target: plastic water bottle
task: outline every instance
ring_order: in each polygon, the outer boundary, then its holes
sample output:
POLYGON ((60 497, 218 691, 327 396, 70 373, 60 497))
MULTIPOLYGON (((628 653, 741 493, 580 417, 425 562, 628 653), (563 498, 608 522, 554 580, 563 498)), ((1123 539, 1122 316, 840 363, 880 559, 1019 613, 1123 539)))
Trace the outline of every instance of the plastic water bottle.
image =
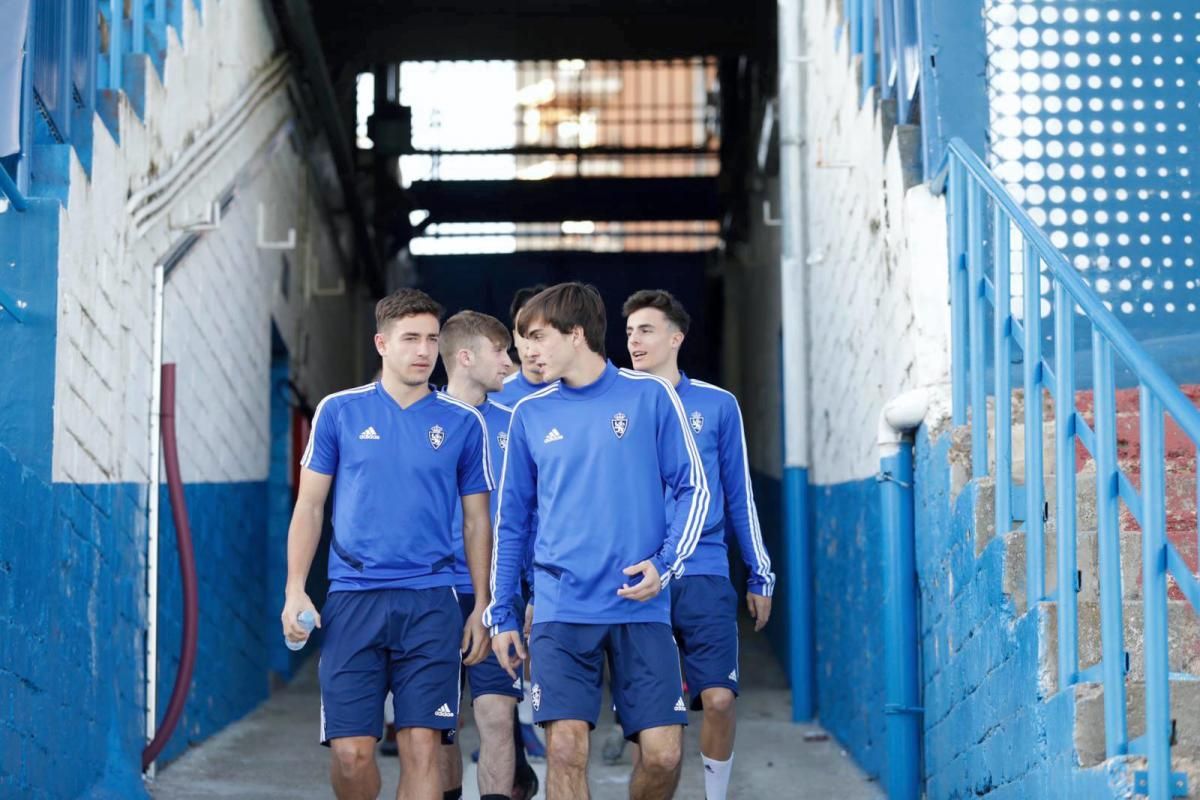
MULTIPOLYGON (((310 610, 306 610, 299 613, 297 620, 299 624, 307 633, 311 633, 317 623, 314 615, 310 610)), ((294 641, 285 637, 285 643, 288 648, 293 651, 299 651, 306 645, 308 638, 298 641, 294 641)))

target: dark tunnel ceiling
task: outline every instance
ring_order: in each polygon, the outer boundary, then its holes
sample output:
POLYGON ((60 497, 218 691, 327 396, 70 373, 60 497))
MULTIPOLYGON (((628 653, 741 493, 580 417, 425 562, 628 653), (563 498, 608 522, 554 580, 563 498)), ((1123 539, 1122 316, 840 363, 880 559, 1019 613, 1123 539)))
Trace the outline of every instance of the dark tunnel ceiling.
POLYGON ((421 60, 589 58, 593 59, 666 58, 705 54, 718 55, 754 54, 773 48, 774 3, 755 0, 660 0, 653 2, 633 0, 588 1, 578 0, 530 0, 518 3, 489 0, 457 0, 413 2, 379 0, 314 0, 311 7, 327 58, 333 66, 421 60))

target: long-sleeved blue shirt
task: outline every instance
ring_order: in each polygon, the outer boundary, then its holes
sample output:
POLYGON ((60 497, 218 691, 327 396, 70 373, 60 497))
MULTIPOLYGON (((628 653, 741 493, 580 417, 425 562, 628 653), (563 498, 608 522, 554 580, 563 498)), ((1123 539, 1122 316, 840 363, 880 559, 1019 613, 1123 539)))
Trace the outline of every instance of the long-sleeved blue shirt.
MULTIPOLYGON (((512 413, 510 408, 489 399, 482 405, 476 407, 486 423, 486 433, 490 437, 489 448, 493 473, 498 476, 502 468, 507 442, 509 422, 512 413)), ((461 594, 474 594, 474 589, 466 559, 463 531, 463 514, 460 502, 454 508, 453 533, 456 551, 456 559, 454 569, 456 590, 461 594)), ((493 491, 490 496, 490 516, 494 519, 498 498, 498 492, 493 491)))
MULTIPOLYGON (((686 575, 708 575, 728 577, 728 560, 725 539, 726 522, 732 528, 738 540, 742 557, 749 571, 748 586, 750 591, 768 596, 773 594, 776 579, 771 569, 771 561, 763 541, 751 482, 742 415, 736 398, 729 392, 709 383, 690 379, 683 373, 676 390, 684 406, 690 427, 702 458, 711 494, 708 515, 700 542, 686 564, 686 575)), ((673 499, 668 492, 668 520, 673 512, 673 499)))
POLYGON ((670 594, 665 591, 645 603, 619 597, 617 591, 631 580, 621 570, 650 558, 665 586, 698 544, 709 506, 709 492, 703 466, 679 398, 668 382, 651 375, 619 369, 609 363, 599 378, 588 386, 573 388, 558 381, 518 402, 512 416, 501 483, 492 568, 493 601, 483 620, 497 633, 520 627, 511 610, 517 590, 522 558, 536 518, 534 565, 537 597, 534 622, 609 623, 670 622, 670 594), (676 511, 669 523, 665 519, 664 486, 672 493, 676 511))
MULTIPOLYGON (((547 383, 532 383, 525 376, 523 370, 519 369, 505 379, 501 390, 489 395, 489 400, 495 402, 508 409, 511 417, 511 411, 520 400, 545 387, 547 383)), ((532 603, 535 583, 532 566, 535 537, 531 535, 528 540, 526 554, 523 562, 522 575, 529 593, 528 601, 532 603)), ((536 532, 536 511, 529 527, 536 532)), ((493 500, 499 500, 499 490, 493 493, 493 500)), ((492 511, 495 520, 495 502, 493 502, 492 511)), ((498 479, 501 470, 498 468, 495 473, 498 479)), ((507 441, 507 421, 504 433, 507 441)), ((497 535, 498 531, 493 527, 493 534, 497 535)), ((500 454, 502 468, 503 453, 500 454)))

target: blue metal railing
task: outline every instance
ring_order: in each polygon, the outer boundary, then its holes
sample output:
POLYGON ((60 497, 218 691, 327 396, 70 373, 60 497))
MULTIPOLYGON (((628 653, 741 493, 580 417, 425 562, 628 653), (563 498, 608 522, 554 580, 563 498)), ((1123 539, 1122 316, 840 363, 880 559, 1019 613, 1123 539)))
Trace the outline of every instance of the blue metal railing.
POLYGON ((17 211, 22 212, 28 210, 28 201, 4 166, 0 163, 0 194, 7 198, 12 208, 17 211))
POLYGON ((920 52, 918 38, 916 0, 843 0, 843 15, 852 54, 863 56, 861 91, 863 100, 874 86, 880 86, 882 99, 897 99, 897 121, 902 124, 908 123, 920 70, 920 52))
POLYGON ((1170 676, 1168 663, 1167 588, 1169 575, 1196 612, 1200 610, 1200 581, 1166 535, 1164 415, 1169 414, 1193 444, 1200 442, 1200 413, 1160 366, 1156 364, 962 139, 953 139, 933 189, 946 189, 950 240, 953 422, 970 425, 972 474, 977 478, 989 474, 987 396, 994 396, 996 533, 1013 530, 1012 429, 1012 355, 1020 350, 1025 430, 1025 480, 1026 594, 1031 608, 1044 598, 1057 601, 1059 687, 1098 680, 1103 684, 1107 756, 1147 755, 1146 785, 1152 800, 1169 798, 1183 776, 1171 772, 1170 676), (1076 560, 1076 441, 1090 452, 1096 463, 1102 661, 1087 670, 1079 671, 1076 560), (1127 659, 1123 638, 1119 500, 1141 527, 1146 713, 1146 735, 1130 741, 1126 716, 1127 659), (1119 357, 1138 384, 1140 404, 1141 486, 1139 491, 1118 465, 1114 357, 1119 357), (1056 487, 1054 502, 1057 540, 1056 592, 1047 598, 1044 583, 1043 497, 1045 476, 1042 462, 1043 390, 1054 400, 1056 487), (1090 330, 1094 401, 1094 431, 1077 408, 1074 368, 1076 324, 1090 330), (1043 281, 1048 281, 1053 332, 1052 362, 1045 357, 1043 281), (1014 313, 1012 275, 1021 274, 1021 314, 1014 313), (990 355, 985 342, 989 314, 992 338, 990 355), (1022 239, 1019 251, 1010 246, 1014 232, 1022 239))
POLYGON ((27 50, 32 61, 32 84, 36 101, 53 138, 59 142, 69 141, 71 132, 71 49, 72 45, 71 28, 72 19, 67 2, 34 2, 32 18, 32 46, 27 50))

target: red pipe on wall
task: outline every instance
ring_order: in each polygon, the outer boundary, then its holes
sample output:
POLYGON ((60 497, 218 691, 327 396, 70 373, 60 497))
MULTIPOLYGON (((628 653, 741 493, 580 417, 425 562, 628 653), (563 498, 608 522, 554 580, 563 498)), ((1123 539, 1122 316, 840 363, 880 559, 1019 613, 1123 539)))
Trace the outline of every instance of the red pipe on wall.
POLYGON ((142 768, 144 772, 154 762, 170 738, 183 713, 194 670, 197 649, 198 629, 198 586, 194 551, 179 465, 175 423, 175 364, 163 364, 161 380, 161 434, 169 495, 176 535, 183 591, 184 613, 180 661, 171 695, 165 715, 153 739, 145 748, 142 755, 142 768))

